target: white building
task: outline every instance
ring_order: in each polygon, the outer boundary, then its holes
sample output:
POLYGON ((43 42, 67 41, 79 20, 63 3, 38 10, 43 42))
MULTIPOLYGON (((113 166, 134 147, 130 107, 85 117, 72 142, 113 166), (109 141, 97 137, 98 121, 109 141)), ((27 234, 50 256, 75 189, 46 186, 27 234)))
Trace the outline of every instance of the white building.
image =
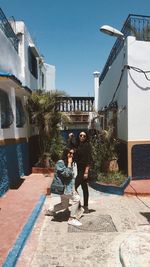
POLYGON ((118 39, 114 45, 99 80, 98 105, 99 114, 103 117, 101 128, 106 128, 110 119, 117 117, 115 124, 117 136, 120 140, 120 167, 125 170, 128 175, 134 178, 150 178, 150 97, 150 61, 149 57, 150 53, 150 17, 145 16, 129 15, 122 29, 125 37, 124 41, 118 39))
POLYGON ((29 154, 30 150, 33 148, 34 138, 29 132, 28 118, 25 107, 28 96, 31 94, 32 90, 40 89, 47 90, 55 89, 55 67, 45 63, 38 49, 32 39, 23 21, 13 21, 15 20, 8 21, 2 10, 0 8, 0 85, 0 196, 10 187, 14 187, 18 182, 21 176, 30 173, 29 154))
POLYGON ((45 76, 46 76, 45 89, 47 91, 51 90, 55 90, 56 89, 55 82, 55 75, 56 69, 55 71, 55 66, 44 63, 44 65, 46 69, 45 76))

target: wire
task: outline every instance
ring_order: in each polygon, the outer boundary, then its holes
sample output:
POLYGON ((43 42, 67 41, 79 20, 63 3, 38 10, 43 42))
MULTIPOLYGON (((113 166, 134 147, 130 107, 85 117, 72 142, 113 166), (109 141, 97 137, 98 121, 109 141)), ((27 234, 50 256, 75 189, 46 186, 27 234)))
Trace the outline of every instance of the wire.
POLYGON ((150 77, 149 79, 148 76, 145 74, 149 73, 150 73, 150 72, 149 70, 145 71, 144 71, 141 69, 137 67, 126 65, 124 65, 123 69, 121 71, 121 75, 119 79, 119 81, 116 88, 111 100, 108 105, 107 108, 110 107, 110 106, 113 102, 114 100, 119 87, 123 76, 124 71, 127 67, 128 70, 132 69, 137 72, 140 73, 144 74, 146 79, 149 81, 150 81, 150 77))
POLYGON ((143 204, 148 208, 150 209, 150 205, 149 207, 140 197, 139 199, 137 192, 133 186, 132 187, 130 183, 129 186, 133 189, 136 194, 135 195, 138 200, 142 202, 142 204, 143 204))
POLYGON ((146 79, 149 81, 150 81, 150 80, 146 74, 146 73, 150 73, 150 71, 149 70, 145 71, 144 71, 141 69, 133 66, 125 65, 124 66, 124 67, 121 72, 121 74, 118 84, 114 93, 112 99, 109 104, 108 106, 111 105, 112 101, 113 102, 117 92, 120 85, 121 81, 125 68, 129 69, 128 70, 132 69, 137 72, 142 73, 144 74, 146 79))
POLYGON ((149 81, 150 81, 150 79, 147 77, 146 73, 150 73, 150 71, 143 71, 142 69, 132 66, 130 66, 126 65, 128 69, 132 69, 137 72, 142 73, 144 74, 146 79, 149 81))
POLYGON ((115 97, 121 82, 123 75, 126 65, 125 65, 123 69, 121 70, 121 74, 118 84, 114 93, 112 99, 109 104, 108 106, 110 106, 114 100, 115 97))

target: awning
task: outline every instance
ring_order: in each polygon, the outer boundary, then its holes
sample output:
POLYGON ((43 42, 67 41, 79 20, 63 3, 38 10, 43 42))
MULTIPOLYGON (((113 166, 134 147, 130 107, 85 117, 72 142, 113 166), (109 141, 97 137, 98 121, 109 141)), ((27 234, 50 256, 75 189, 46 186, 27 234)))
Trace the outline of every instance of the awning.
POLYGON ((1 73, 0 71, 0 89, 7 89, 7 90, 11 88, 14 88, 19 94, 28 96, 32 93, 31 92, 30 90, 23 86, 22 85, 21 81, 13 75, 9 73, 1 73))

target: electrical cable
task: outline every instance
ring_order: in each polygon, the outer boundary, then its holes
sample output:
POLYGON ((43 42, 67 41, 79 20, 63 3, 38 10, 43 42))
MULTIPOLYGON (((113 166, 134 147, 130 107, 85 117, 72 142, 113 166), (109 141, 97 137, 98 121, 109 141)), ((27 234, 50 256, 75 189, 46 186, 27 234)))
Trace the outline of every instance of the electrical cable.
POLYGON ((146 79, 149 81, 150 81, 150 80, 147 76, 146 73, 150 73, 150 71, 144 71, 141 69, 133 66, 129 66, 125 65, 129 68, 127 69, 132 69, 137 72, 142 73, 144 74, 146 79))
POLYGON ((138 200, 142 202, 142 204, 146 206, 146 207, 150 209, 150 206, 149 206, 140 198, 139 197, 136 190, 135 189, 130 183, 129 186, 133 189, 136 194, 135 195, 138 200))
POLYGON ((150 80, 147 76, 146 73, 150 73, 150 71, 149 70, 145 71, 144 71, 141 69, 133 66, 125 65, 124 66, 124 67, 121 71, 121 75, 117 86, 112 98, 112 99, 109 104, 108 107, 113 103, 115 97, 121 82, 122 78, 125 68, 129 69, 128 70, 132 69, 137 72, 139 73, 143 73, 144 74, 146 79, 149 81, 150 81, 150 80))
POLYGON ((112 103, 115 97, 121 82, 125 68, 127 66, 123 66, 125 67, 121 70, 121 75, 117 86, 112 98, 112 99, 109 104, 108 106, 110 106, 112 103))

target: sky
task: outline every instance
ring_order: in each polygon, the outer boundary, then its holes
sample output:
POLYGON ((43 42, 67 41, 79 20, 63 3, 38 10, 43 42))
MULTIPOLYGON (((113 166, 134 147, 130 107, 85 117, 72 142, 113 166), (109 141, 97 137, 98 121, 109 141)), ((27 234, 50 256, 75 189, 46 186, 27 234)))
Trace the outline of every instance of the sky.
POLYGON ((99 31, 100 27, 105 24, 110 25, 120 30, 129 14, 146 15, 150 15, 150 0, 97 0, 23 0, 0 0, 0 6, 7 18, 11 18, 12 16, 17 20, 22 20, 25 22, 26 26, 37 46, 46 63, 51 65, 55 65, 56 71, 56 89, 65 91, 69 96, 94 96, 94 83, 93 72, 97 71, 101 72, 109 55, 111 49, 116 39, 105 34, 99 31))

